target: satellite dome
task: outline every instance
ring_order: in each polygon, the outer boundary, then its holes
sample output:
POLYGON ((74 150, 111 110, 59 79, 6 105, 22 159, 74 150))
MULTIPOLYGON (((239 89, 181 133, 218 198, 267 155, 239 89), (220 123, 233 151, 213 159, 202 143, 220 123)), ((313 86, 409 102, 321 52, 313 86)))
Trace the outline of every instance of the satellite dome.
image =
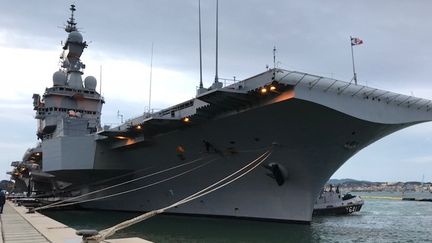
POLYGON ((72 33, 71 31, 68 37, 68 40, 71 42, 75 42, 82 43, 83 39, 83 37, 80 32, 76 31, 72 31, 72 33))
POLYGON ((95 90, 96 89, 97 81, 95 77, 91 76, 87 76, 84 81, 85 87, 86 88, 91 90, 95 90))
POLYGON ((64 86, 66 84, 67 78, 66 74, 64 72, 60 71, 56 71, 53 75, 53 82, 54 86, 64 86))

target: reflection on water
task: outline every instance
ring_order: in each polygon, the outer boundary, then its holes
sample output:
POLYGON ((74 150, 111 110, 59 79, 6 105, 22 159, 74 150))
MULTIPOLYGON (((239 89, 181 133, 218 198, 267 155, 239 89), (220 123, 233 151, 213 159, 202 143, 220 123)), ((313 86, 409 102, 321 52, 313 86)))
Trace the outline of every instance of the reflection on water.
MULTIPOLYGON (((432 242, 430 231, 432 224, 432 202, 421 202, 375 199, 366 199, 365 204, 361 211, 356 214, 345 216, 315 217, 310 225, 300 225, 228 219, 223 219, 166 215, 157 216, 132 227, 119 232, 114 237, 141 237, 156 242, 353 242, 432 242)), ((76 229, 102 229, 137 215, 137 213, 75 210, 67 211, 47 211, 45 214, 76 229)))

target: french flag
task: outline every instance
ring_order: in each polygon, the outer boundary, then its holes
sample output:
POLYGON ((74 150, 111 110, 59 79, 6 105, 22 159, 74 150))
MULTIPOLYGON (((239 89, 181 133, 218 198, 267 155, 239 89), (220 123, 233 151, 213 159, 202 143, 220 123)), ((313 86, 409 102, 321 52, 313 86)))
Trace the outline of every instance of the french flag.
POLYGON ((352 46, 357 45, 363 44, 363 40, 362 40, 359 38, 355 37, 351 37, 351 44, 352 46))

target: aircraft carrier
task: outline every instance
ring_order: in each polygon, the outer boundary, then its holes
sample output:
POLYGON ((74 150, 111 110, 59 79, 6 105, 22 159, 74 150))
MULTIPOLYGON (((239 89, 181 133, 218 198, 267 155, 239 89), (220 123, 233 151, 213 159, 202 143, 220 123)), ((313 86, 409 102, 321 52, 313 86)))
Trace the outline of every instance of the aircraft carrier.
POLYGON ((383 137, 406 127, 432 120, 432 104, 430 100, 395 93, 352 83, 305 73, 274 68, 224 87, 218 80, 209 88, 201 88, 195 98, 154 113, 147 113, 111 128, 101 126, 101 112, 104 100, 96 90, 96 78, 89 76, 82 80, 84 65, 79 58, 87 45, 77 28, 74 16, 75 7, 71 6, 72 14, 65 29, 69 36, 64 43, 60 69, 53 76, 53 86, 46 89, 42 96, 35 94, 33 100, 38 125, 37 136, 40 141, 39 145, 27 151, 22 161, 13 162, 14 169, 10 174, 19 187, 33 195, 74 196, 97 190, 101 191, 85 198, 81 206, 87 208, 132 211, 149 211, 172 204, 210 185, 235 172, 264 155, 270 155, 262 164, 240 179, 206 196, 169 210, 170 213, 283 221, 306 223, 311 221, 314 202, 323 185, 342 164, 362 149, 383 137), (120 185, 109 190, 100 190, 113 185, 120 185))

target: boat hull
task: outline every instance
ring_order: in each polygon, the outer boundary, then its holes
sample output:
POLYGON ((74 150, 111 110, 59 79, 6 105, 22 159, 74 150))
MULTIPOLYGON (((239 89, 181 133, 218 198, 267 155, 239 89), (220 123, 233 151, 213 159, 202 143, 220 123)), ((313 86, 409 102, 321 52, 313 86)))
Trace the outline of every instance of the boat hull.
POLYGON ((355 205, 349 205, 337 207, 328 208, 324 209, 316 209, 313 211, 313 215, 319 216, 330 215, 347 215, 356 212, 360 211, 363 205, 364 204, 357 204, 355 205))

